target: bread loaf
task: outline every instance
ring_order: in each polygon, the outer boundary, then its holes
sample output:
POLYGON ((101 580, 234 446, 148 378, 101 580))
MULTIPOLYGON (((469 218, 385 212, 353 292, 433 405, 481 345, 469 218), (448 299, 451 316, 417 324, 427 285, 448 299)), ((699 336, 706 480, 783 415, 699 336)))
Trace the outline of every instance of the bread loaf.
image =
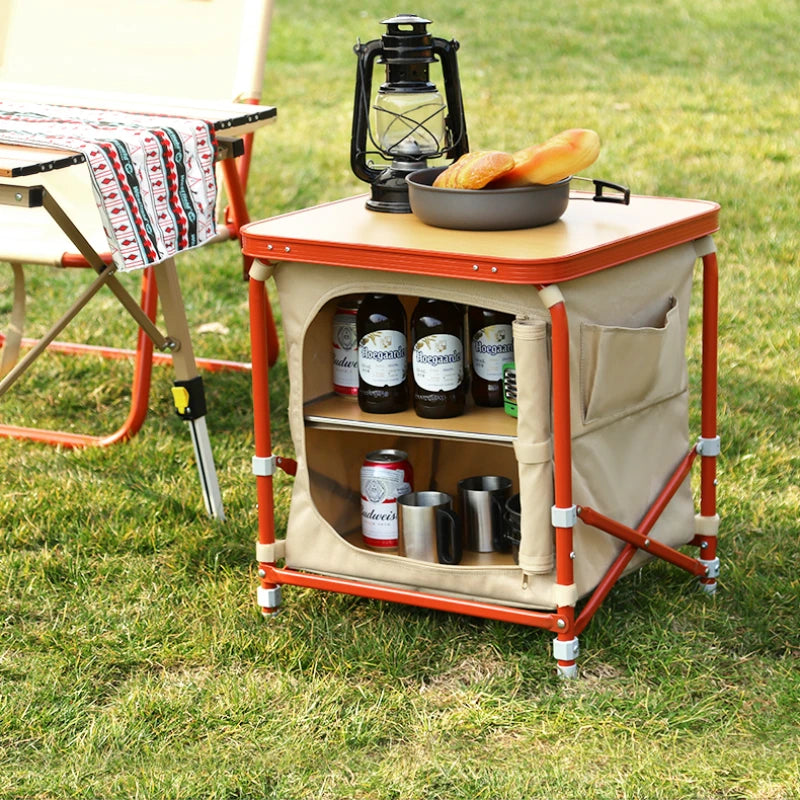
POLYGON ((463 155, 435 179, 433 186, 440 188, 478 189, 482 188, 492 181, 513 169, 515 165, 515 159, 511 154, 499 151, 474 151, 463 155))

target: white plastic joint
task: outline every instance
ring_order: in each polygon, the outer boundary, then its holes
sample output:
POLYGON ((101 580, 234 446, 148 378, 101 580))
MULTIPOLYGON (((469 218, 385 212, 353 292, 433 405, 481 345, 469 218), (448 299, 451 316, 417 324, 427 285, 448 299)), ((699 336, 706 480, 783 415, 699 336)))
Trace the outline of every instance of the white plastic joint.
POLYGON ((560 303, 564 302, 564 298, 560 288, 556 285, 548 285, 539 290, 539 296, 544 306, 548 309, 560 303))
POLYGON ((257 281, 265 281, 273 274, 274 270, 273 265, 258 261, 254 261, 249 271, 249 277, 257 281))
POLYGON ((576 584, 571 584, 567 585, 555 584, 553 592, 553 598, 557 607, 570 606, 575 606, 578 601, 578 592, 576 584))
POLYGON ((707 537, 717 537, 720 523, 720 518, 718 514, 711 516, 705 516, 698 514, 695 517, 694 532, 699 535, 707 537))
POLYGON ((261 477, 266 477, 271 476, 275 473, 277 463, 276 456, 272 455, 265 457, 253 456, 252 461, 252 471, 254 475, 261 477))
POLYGON ((274 563, 281 558, 285 558, 285 550, 286 540, 282 539, 269 544, 263 544, 256 541, 256 561, 260 563, 274 563))
POLYGON ((269 589, 262 587, 258 587, 257 592, 257 604, 262 608, 274 609, 279 607, 281 603, 281 586, 277 586, 269 589))
POLYGON ((579 654, 579 641, 577 637, 570 640, 562 640, 557 638, 553 640, 553 654, 556 659, 560 661, 575 661, 579 654))
POLYGON ((573 505, 570 507, 558 507, 554 505, 551 508, 551 523, 554 528, 573 528, 577 520, 577 506, 573 505))
POLYGON ((721 451, 720 436, 708 438, 699 437, 696 449, 699 455, 704 456, 718 456, 721 451))
POLYGON ((706 569, 706 578, 715 578, 719 577, 720 571, 720 562, 718 557, 711 560, 697 559, 706 569))

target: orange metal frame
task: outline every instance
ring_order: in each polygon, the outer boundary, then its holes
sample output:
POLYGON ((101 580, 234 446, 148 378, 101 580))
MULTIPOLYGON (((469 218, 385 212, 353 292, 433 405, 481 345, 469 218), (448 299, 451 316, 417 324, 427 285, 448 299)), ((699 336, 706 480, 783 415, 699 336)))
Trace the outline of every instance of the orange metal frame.
MULTIPOLYGON (((578 614, 573 606, 561 606, 551 613, 454 598, 433 593, 404 590, 363 581, 329 577, 276 566, 276 562, 258 562, 261 587, 267 591, 283 584, 296 585, 538 627, 557 633, 558 640, 569 644, 584 630, 639 548, 696 576, 710 588, 716 583, 703 562, 716 559, 716 536, 698 535, 690 543, 699 548, 704 559, 694 558, 649 537, 649 533, 680 486, 687 479, 698 454, 701 459, 700 516, 714 517, 716 513, 716 457, 691 450, 673 473, 635 530, 584 506, 576 510, 582 521, 623 541, 625 545, 578 614)), ((569 334, 564 301, 551 306, 552 334, 552 379, 555 506, 566 509, 573 506, 570 413, 569 334)), ((251 277, 249 291, 250 303, 255 446, 255 457, 270 458, 272 454, 269 409, 268 341, 265 334, 269 318, 269 304, 263 279, 251 277)), ((701 436, 708 439, 716 438, 718 274, 716 253, 703 256, 703 294, 701 436)), ((260 475, 256 477, 258 508, 258 543, 267 546, 275 542, 272 475, 260 475)), ((573 585, 573 528, 556 528, 556 584, 573 585)), ((567 675, 575 666, 574 659, 558 659, 559 668, 567 675)), ((296 466, 292 460, 278 460, 277 465, 292 475, 296 466)), ((277 608, 261 608, 264 614, 274 613, 277 608)))
MULTIPOLYGON (((139 431, 147 414, 153 364, 171 364, 171 354, 155 353, 153 343, 140 327, 135 350, 55 341, 48 347, 50 351, 72 355, 95 355, 105 358, 134 360, 129 413, 122 425, 113 433, 102 436, 0 424, 0 437, 23 439, 70 448, 93 446, 106 446, 128 440, 139 431)), ((224 212, 225 224, 233 237, 240 239, 240 229, 250 221, 245 196, 253 145, 253 133, 244 135, 244 153, 236 159, 226 159, 220 163, 229 204, 224 212)), ((155 321, 158 303, 158 295, 153 268, 143 270, 141 286, 140 305, 151 321, 155 321)), ((270 367, 276 362, 279 352, 279 341, 270 305, 268 301, 264 317, 265 334, 267 345, 266 362, 270 367)), ((250 371, 250 364, 202 357, 196 359, 198 368, 210 371, 250 371)), ((61 266, 72 268, 90 268, 89 264, 81 254, 64 253, 61 266)), ((253 261, 253 257, 243 256, 245 277, 253 261)), ((100 257, 106 265, 111 261, 110 253, 101 253, 100 257)), ((35 340, 23 339, 23 345, 32 346, 35 340)), ((256 104, 258 100, 254 99, 246 102, 256 104)), ((0 333, 0 345, 4 338, 0 333)))

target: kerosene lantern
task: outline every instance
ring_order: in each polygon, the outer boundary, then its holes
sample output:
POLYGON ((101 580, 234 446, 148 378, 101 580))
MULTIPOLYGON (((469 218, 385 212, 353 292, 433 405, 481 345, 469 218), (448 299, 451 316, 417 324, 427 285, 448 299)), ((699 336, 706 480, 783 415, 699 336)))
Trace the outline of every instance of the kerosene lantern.
POLYGON ((455 160, 468 150, 466 127, 456 55, 459 43, 431 36, 426 27, 431 21, 412 14, 401 14, 382 21, 388 29, 381 39, 355 45, 354 50, 358 57, 351 145, 351 166, 357 177, 371 184, 371 198, 366 202, 370 210, 398 213, 410 212, 405 176, 427 166, 428 159, 446 157, 455 160), (446 101, 429 78, 429 64, 441 61, 446 101), (386 78, 373 99, 371 87, 375 59, 386 67, 386 78), (388 162, 378 166, 373 161, 373 156, 388 162), (375 113, 374 131, 370 121, 373 109, 375 113))

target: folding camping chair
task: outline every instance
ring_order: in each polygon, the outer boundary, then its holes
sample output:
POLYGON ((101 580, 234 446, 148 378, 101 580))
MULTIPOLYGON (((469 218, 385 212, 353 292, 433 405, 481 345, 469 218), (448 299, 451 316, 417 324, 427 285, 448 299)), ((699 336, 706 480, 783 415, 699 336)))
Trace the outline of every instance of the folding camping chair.
MULTIPOLYGON (((22 93, 29 97, 58 95, 99 96, 107 104, 107 93, 158 99, 178 97, 198 105, 238 102, 256 104, 260 98, 273 0, 138 0, 135 6, 98 0, 77 0, 63 4, 45 0, 0 0, 0 97, 22 93)), ((20 348, 36 344, 23 336, 25 290, 23 264, 42 264, 60 267, 89 267, 89 263, 57 226, 20 214, 21 209, 0 205, 0 259, 11 263, 14 277, 14 305, 8 329, 0 334, 0 378, 16 364, 20 348)), ((153 341, 140 328, 136 350, 52 341, 51 350, 73 353, 93 353, 112 358, 135 357, 129 417, 114 434, 98 435, 37 429, 0 423, 0 436, 29 439, 69 447, 109 444, 126 440, 138 431, 146 417, 152 364, 171 358, 169 354, 153 353, 153 341)), ((41 175, 5 180, 6 184, 44 184, 107 265, 111 258, 89 187, 86 167, 82 166, 41 175)), ((222 160, 219 166, 228 206, 221 204, 216 242, 237 238, 240 226, 249 220, 245 196, 253 139, 252 131, 243 137, 244 151, 237 159, 222 160)), ((143 270, 140 305, 151 320, 156 319, 157 295, 152 268, 143 270)), ((209 369, 247 369, 249 365, 201 357, 197 366, 209 369)), ((274 323, 270 321, 270 364, 277 358, 278 344, 274 323)), ((243 264, 246 275, 250 259, 243 264)))
MULTIPOLYGON (((256 104, 260 95, 273 0, 138 0, 134 7, 102 0, 79 0, 63 5, 44 0, 0 0, 0 97, 93 106, 129 111, 151 111, 169 107, 175 96, 201 110, 193 116, 211 119, 212 111, 233 101, 256 104)), ((101 269, 112 261, 92 194, 86 164, 28 175, 18 156, 19 150, 14 148, 13 169, 0 172, 0 234, 0 259, 10 264, 14 275, 13 308, 9 327, 0 339, 0 396, 17 379, 19 348, 32 345, 34 358, 46 345, 71 353, 92 352, 115 358, 135 357, 130 413, 120 428, 110 435, 93 435, 0 424, 0 436, 29 439, 69 447, 106 445, 128 439, 138 431, 146 416, 153 359, 172 357, 179 385, 195 379, 196 368, 174 265, 147 267, 142 272, 140 303, 122 296, 113 276, 108 283, 140 324, 136 351, 54 342, 54 338, 78 311, 70 309, 38 344, 22 338, 26 296, 23 263, 101 269), (69 227, 29 207, 30 191, 40 186, 69 227), (154 324, 160 294, 165 318, 169 309, 173 330, 163 337, 154 324), (181 341, 181 353, 153 356, 153 341, 167 351, 175 338, 181 341), (23 208, 13 204, 24 196, 23 208)), ((243 136, 243 149, 227 149, 218 162, 227 201, 213 242, 238 238, 240 226, 248 221, 245 193, 254 130, 259 124, 236 127, 243 136)), ((208 511, 214 516, 223 516, 206 433, 196 437, 194 421, 191 427, 208 511)), ((238 363, 201 359, 196 363, 211 368, 247 368, 238 363)), ((270 320, 270 363, 277 358, 277 334, 270 320)), ((62 152, 49 163, 61 167, 72 157, 62 152)), ((175 394, 179 413, 187 411, 175 394)))

